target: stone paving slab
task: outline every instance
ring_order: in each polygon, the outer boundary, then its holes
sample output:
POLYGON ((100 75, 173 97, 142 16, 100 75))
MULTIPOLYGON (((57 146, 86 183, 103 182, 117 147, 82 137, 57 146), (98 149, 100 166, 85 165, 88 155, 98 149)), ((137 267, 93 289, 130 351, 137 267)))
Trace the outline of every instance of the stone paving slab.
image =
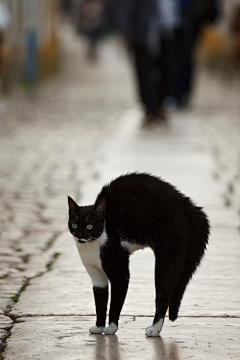
MULTIPOLYGON (((137 109, 133 109, 124 115, 122 130, 117 138, 114 138, 114 144, 108 143, 106 150, 107 166, 99 164, 102 184, 106 182, 120 174, 133 171, 146 171, 155 174, 172 183, 182 191, 190 196, 198 203, 203 206, 207 205, 216 208, 221 205, 223 210, 223 201, 221 196, 224 192, 225 186, 220 182, 216 182, 213 176, 214 165, 205 142, 201 135, 198 123, 190 111, 173 114, 168 128, 157 127, 150 130, 142 129, 139 120, 142 116, 137 109)), ((96 194, 99 188, 93 188, 93 190, 96 194)), ((99 181, 95 183, 99 186, 99 181)), ((237 215, 234 214, 234 220, 237 215)))
POLYGON ((145 317, 123 317, 121 321, 117 336, 92 335, 87 331, 93 323, 95 318, 88 316, 63 316, 33 317, 19 318, 20 322, 15 324, 5 354, 6 359, 11 360, 21 359, 26 360, 53 360, 57 359, 80 360, 105 360, 146 359, 153 360, 160 359, 168 360, 191 359, 203 360, 238 359, 240 348, 239 338, 240 332, 240 319, 218 318, 181 318, 171 324, 166 318, 161 337, 155 338, 145 338, 145 328, 151 324, 151 318, 145 317))
POLYGON ((109 136, 116 131, 117 123, 115 112, 119 114, 128 109, 133 100, 132 91, 130 84, 131 80, 128 76, 129 70, 123 75, 122 70, 126 65, 126 55, 124 51, 112 56, 110 54, 115 52, 117 45, 110 46, 108 41, 102 48, 104 60, 93 66, 85 61, 82 44, 78 36, 74 35, 70 28, 64 26, 62 39, 64 63, 58 75, 27 91, 18 88, 5 99, 7 111, 0 117, 0 162, 1 166, 0 187, 0 244, 0 312, 7 314, 14 302, 11 297, 17 295, 28 279, 44 273, 58 251, 49 251, 57 237, 65 231, 67 210, 66 203, 67 195, 71 194, 76 198, 80 198, 82 182, 97 176, 94 165, 99 159, 99 149, 109 136), (7 286, 10 291, 7 299, 7 286), (119 83, 118 87, 113 85, 119 83))
MULTIPOLYGON (((213 229, 205 259, 191 282, 184 296, 180 312, 180 316, 240 316, 240 294, 239 261, 240 243, 238 230, 232 229, 213 229)), ((43 277, 38 277, 32 280, 26 292, 21 293, 21 301, 17 303, 11 313, 12 316, 17 317, 25 315, 45 315, 49 314, 62 315, 83 315, 94 314, 95 309, 90 278, 82 264, 75 246, 69 235, 65 232, 60 241, 59 250, 62 254, 55 263, 51 271, 46 273, 43 277), (66 248, 68 240, 71 245, 66 248)), ((147 315, 152 316, 154 312, 154 256, 150 250, 146 249, 132 255, 130 260, 131 268, 131 279, 127 298, 122 313, 126 315, 147 315), (136 302, 136 293, 141 301, 136 302), (140 263, 142 271, 139 271, 140 263)), ((55 250, 59 245, 55 244, 55 250)))
MULTIPOLYGON (((126 64, 126 58, 116 50, 103 52, 104 64, 94 67, 84 63, 77 40, 67 42, 66 71, 56 80, 45 85, 28 99, 22 95, 11 104, 7 121, 1 121, 1 144, 0 159, 2 166, 0 185, 1 205, 1 238, 6 257, 15 268, 2 269, 2 281, 5 295, 17 294, 25 281, 23 276, 33 277, 10 314, 18 321, 24 321, 13 326, 11 337, 7 341, 6 359, 97 358, 122 359, 157 358, 186 359, 239 358, 239 347, 235 340, 239 333, 239 260, 239 220, 238 185, 240 144, 238 138, 239 121, 232 121, 239 106, 239 91, 231 91, 231 101, 232 111, 228 113, 230 104, 223 99, 220 108, 216 101, 220 88, 216 82, 195 101, 195 109, 185 112, 175 112, 167 128, 157 126, 148 130, 141 129, 139 120, 142 115, 133 99, 132 79, 126 64), (183 301, 179 320, 174 324, 166 323, 163 334, 164 343, 161 339, 145 339, 144 328, 151 323, 154 306, 153 254, 147 250, 135 254, 132 259, 132 277, 128 295, 123 311, 122 330, 117 337, 92 336, 88 334, 88 323, 93 322, 94 306, 90 279, 82 265, 70 235, 66 233, 67 215, 66 195, 70 195, 84 204, 93 202, 102 185, 122 173, 135 170, 152 172, 171 182, 205 208, 213 227, 209 248, 202 265, 189 286, 183 301), (144 265, 145 271, 139 272, 139 264, 144 265), (136 303, 136 293, 141 300, 136 303), (67 324, 66 332, 61 330, 67 324), (176 326, 179 332, 176 339, 176 326), (73 333, 75 342, 71 342, 73 333)), ((2 297, 4 312, 8 312, 14 301, 2 297)), ((212 79, 205 79, 205 86, 212 79)))
POLYGON ((9 330, 12 326, 13 325, 13 321, 8 317, 3 315, 0 315, 0 322, 1 328, 6 329, 4 330, 9 330))

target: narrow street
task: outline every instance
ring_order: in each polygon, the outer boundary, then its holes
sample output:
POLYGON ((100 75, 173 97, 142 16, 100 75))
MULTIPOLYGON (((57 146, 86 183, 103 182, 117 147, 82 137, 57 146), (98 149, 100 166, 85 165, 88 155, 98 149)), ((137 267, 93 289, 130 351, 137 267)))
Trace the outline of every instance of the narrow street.
POLYGON ((173 112, 168 127, 141 128, 141 113, 135 92, 132 70, 120 40, 108 39, 102 45, 98 63, 87 63, 85 56, 84 43, 66 27, 62 33, 62 67, 54 77, 41 84, 39 88, 29 90, 17 89, 13 95, 5 99, 7 111, 0 119, 0 153, 1 173, 0 184, 1 204, 0 229, 1 243, 0 266, 0 335, 3 341, 3 358, 7 360, 25 359, 107 359, 111 360, 130 359, 238 359, 240 348, 240 283, 239 279, 240 179, 240 81, 232 73, 227 76, 199 69, 195 94, 191 109, 173 112), (166 319, 160 338, 145 338, 145 328, 151 324, 154 311, 154 257, 148 249, 135 253, 131 259, 131 281, 117 336, 90 335, 88 330, 96 319, 90 278, 83 267, 73 240, 67 230, 67 194, 83 205, 92 203, 102 186, 120 174, 133 171, 148 171, 172 183, 204 208, 210 219, 212 231, 207 255, 190 284, 183 300, 179 319, 172 324, 166 319))

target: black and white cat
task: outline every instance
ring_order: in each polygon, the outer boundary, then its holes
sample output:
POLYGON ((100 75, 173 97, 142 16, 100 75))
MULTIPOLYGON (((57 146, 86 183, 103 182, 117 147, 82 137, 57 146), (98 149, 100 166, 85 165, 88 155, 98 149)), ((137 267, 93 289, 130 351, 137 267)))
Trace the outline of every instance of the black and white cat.
POLYGON ((169 307, 169 319, 173 321, 177 319, 181 301, 187 285, 197 267, 200 263, 207 245, 210 228, 205 213, 190 200, 170 184, 154 176, 144 173, 131 173, 120 177, 103 187, 93 206, 78 206, 69 196, 69 229, 75 240, 83 263, 92 280, 97 319, 96 324, 89 329, 90 333, 115 334, 118 328, 118 322, 120 314, 127 292, 129 280, 129 256, 136 250, 149 247, 153 250, 156 260, 155 267, 156 311, 152 326, 146 329, 146 336, 158 336, 161 331, 166 313, 169 307), (108 285, 109 281, 111 285, 111 301, 109 315, 109 327, 105 326, 108 298, 108 285))

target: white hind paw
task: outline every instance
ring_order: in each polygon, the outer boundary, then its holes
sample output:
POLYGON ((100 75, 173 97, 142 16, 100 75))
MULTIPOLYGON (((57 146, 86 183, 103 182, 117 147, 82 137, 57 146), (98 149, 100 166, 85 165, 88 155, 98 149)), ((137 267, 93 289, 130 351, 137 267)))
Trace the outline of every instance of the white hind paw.
POLYGON ((89 329, 89 332, 92 334, 101 334, 103 332, 104 328, 105 327, 98 327, 95 325, 93 326, 89 329))
POLYGON ((159 336, 160 333, 162 329, 164 321, 163 317, 162 319, 161 319, 156 323, 150 327, 147 328, 145 332, 146 336, 149 337, 155 337, 159 336))
POLYGON ((153 328, 155 327, 148 327, 145 332, 146 336, 149 337, 155 337, 159 336, 160 332, 159 330, 155 329, 153 328))
POLYGON ((112 323, 108 326, 110 327, 105 327, 103 330, 103 331, 105 334, 106 335, 114 335, 118 329, 117 325, 113 323, 112 323))

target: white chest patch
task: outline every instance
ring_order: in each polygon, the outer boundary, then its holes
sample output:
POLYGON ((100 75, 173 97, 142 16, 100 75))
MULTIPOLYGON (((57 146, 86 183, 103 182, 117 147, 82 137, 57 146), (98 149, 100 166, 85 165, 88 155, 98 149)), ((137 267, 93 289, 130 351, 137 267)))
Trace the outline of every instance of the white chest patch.
POLYGON ((86 242, 85 244, 79 243, 77 241, 77 247, 81 258, 83 263, 85 266, 90 265, 96 266, 97 267, 102 268, 100 256, 100 247, 106 242, 107 238, 105 230, 104 230, 100 237, 94 241, 92 242, 86 242))
POLYGON ((102 267, 100 256, 100 247, 106 242, 107 238, 107 236, 105 230, 104 230, 102 234, 99 238, 92 242, 87 242, 84 244, 80 243, 76 243, 79 254, 84 265, 92 280, 94 286, 100 287, 104 287, 108 284, 108 280, 106 275, 103 270, 102 267))
POLYGON ((131 243, 125 240, 123 241, 121 241, 121 246, 126 249, 127 249, 130 255, 135 251, 142 249, 143 249, 147 246, 146 245, 142 245, 131 243))

